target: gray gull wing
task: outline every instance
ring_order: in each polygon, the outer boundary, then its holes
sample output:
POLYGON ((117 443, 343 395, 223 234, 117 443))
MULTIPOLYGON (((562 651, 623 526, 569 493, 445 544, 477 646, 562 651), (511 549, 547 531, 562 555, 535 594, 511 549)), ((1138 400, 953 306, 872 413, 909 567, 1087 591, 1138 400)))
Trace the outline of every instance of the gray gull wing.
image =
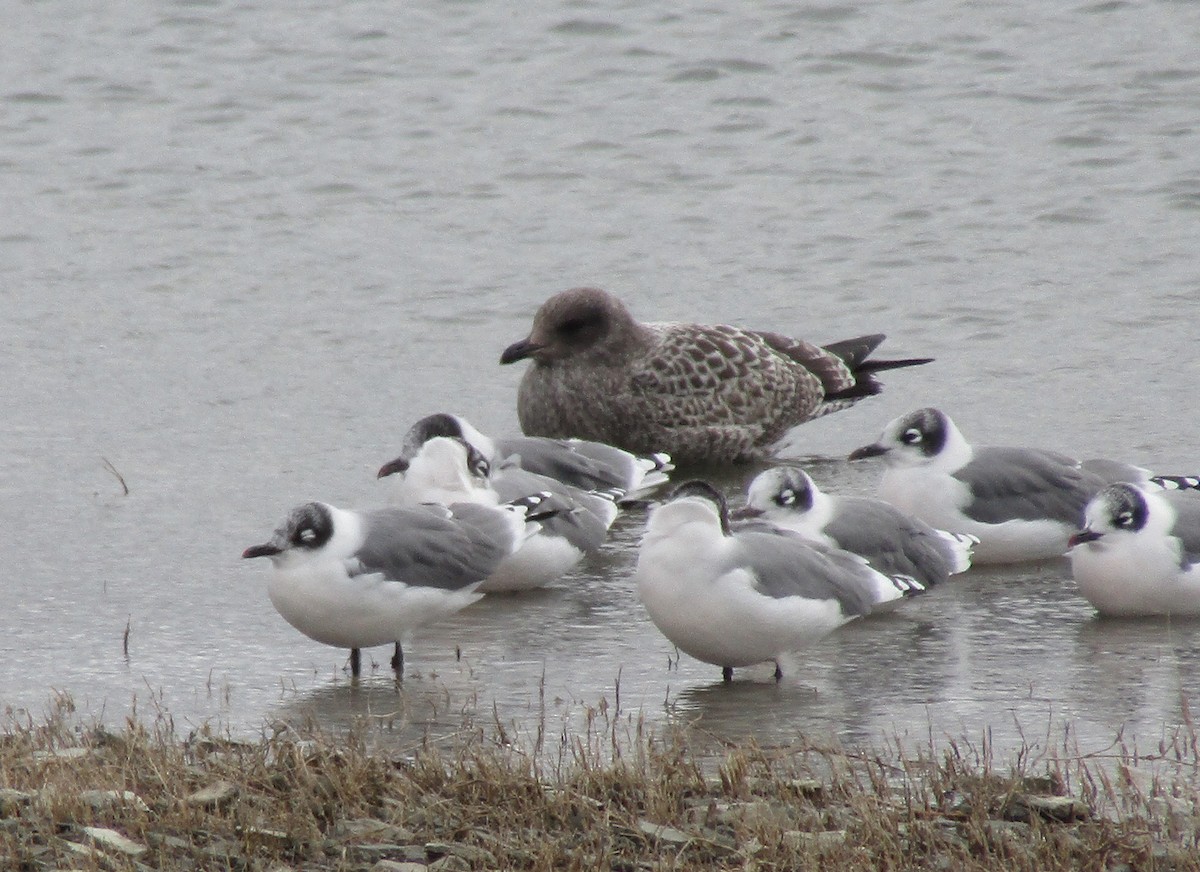
POLYGON ((969 486, 973 501, 962 509, 965 515, 980 523, 997 523, 1017 519, 1030 521, 1048 519, 1078 526, 1082 523, 1084 506, 1106 483, 1100 476, 1083 469, 1075 459, 1050 451, 1028 448, 978 448, 973 459, 952 475, 969 486))
POLYGON ((775 598, 799 597, 818 600, 836 600, 847 617, 867 615, 874 607, 877 584, 874 572, 860 559, 844 552, 825 549, 802 543, 795 539, 766 532, 745 531, 737 534, 738 547, 729 566, 724 567, 725 572, 742 567, 754 574, 758 588, 765 594, 775 598))
POLYGON ((927 585, 942 583, 949 577, 949 569, 958 563, 954 547, 943 535, 928 525, 879 500, 859 497, 838 497, 836 511, 823 530, 839 547, 867 558, 873 567, 886 575, 903 575, 912 577, 927 585))
POLYGON ((456 504, 450 509, 432 506, 412 509, 386 508, 363 513, 364 541, 352 559, 351 574, 380 573, 389 580, 449 590, 470 586, 485 579, 514 548, 514 537, 511 519, 506 510, 468 504, 456 504))

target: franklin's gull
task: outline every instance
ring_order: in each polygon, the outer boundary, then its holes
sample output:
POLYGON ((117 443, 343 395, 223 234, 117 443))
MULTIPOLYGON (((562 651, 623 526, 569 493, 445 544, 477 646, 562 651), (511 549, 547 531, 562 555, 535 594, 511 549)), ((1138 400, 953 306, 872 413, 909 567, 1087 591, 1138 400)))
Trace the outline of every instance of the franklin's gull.
POLYGON ((867 497, 834 495, 822 491, 805 471, 796 467, 780 466, 763 471, 749 483, 745 507, 733 513, 735 518, 756 518, 796 532, 807 539, 830 547, 844 549, 867 559, 872 567, 889 576, 902 575, 914 578, 926 587, 943 582, 951 575, 965 571, 970 565, 975 537, 938 530, 882 500, 867 497))
POLYGON ((399 675, 404 671, 400 641, 409 631, 448 616, 482 597, 476 590, 504 559, 515 553, 528 536, 536 532, 537 501, 494 507, 469 504, 353 511, 314 501, 293 509, 268 542, 245 549, 243 558, 269 557, 274 567, 268 583, 268 597, 282 617, 303 634, 323 644, 351 649, 351 674, 360 674, 360 648, 396 643, 392 666, 399 675))
POLYGON ((1165 615, 1200 616, 1200 495, 1195 490, 1172 491, 1121 482, 1104 488, 1086 507, 1084 527, 1069 539, 1072 573, 1080 592, 1101 615, 1124 616, 1165 615))
POLYGON ((822 638, 844 624, 903 597, 922 592, 921 583, 909 578, 891 578, 871 568, 864 559, 842 550, 812 544, 795 534, 781 530, 731 529, 725 497, 705 482, 690 482, 678 488, 669 501, 652 509, 640 547, 635 576, 640 597, 656 627, 679 649, 700 660, 721 667, 724 681, 731 681, 733 668, 774 660, 776 680, 781 677, 780 657, 822 638))

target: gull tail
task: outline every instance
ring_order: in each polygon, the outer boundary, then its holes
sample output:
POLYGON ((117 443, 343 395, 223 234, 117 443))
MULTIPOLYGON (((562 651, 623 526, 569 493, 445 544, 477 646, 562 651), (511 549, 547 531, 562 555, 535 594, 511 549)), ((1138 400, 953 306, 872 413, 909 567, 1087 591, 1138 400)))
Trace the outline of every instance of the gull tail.
POLYGON ((878 577, 875 579, 876 585, 872 599, 870 610, 870 614, 890 612, 906 599, 925 593, 928 586, 912 576, 904 574, 889 575, 873 570, 878 577))
POLYGON ((638 456, 635 459, 635 473, 630 483, 629 492, 621 498, 622 502, 635 502, 642 500, 669 482, 669 474, 674 468, 670 455, 662 452, 638 456))
POLYGON ((1159 476, 1153 476, 1149 479, 1152 483, 1165 490, 1200 490, 1200 476, 1184 476, 1163 475, 1159 476))
POLYGON ((871 334, 853 339, 844 340, 823 346, 824 350, 841 359, 849 368, 855 379, 855 384, 842 390, 826 394, 825 401, 852 401, 881 393, 883 386, 873 375, 878 372, 928 364, 934 358, 913 358, 882 360, 869 359, 869 355, 880 345, 885 338, 885 334, 871 334))
POLYGON ((947 559, 947 571, 949 575, 957 574, 965 571, 970 568, 973 557, 973 548, 979 541, 978 537, 968 534, 951 533, 943 530, 935 530, 937 534, 946 547, 942 550, 947 559))

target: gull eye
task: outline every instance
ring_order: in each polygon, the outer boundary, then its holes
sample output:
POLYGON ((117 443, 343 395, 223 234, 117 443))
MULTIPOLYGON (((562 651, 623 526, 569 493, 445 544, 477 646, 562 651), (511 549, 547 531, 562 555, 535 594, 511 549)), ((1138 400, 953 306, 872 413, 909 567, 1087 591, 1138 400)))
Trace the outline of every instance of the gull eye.
POLYGON ((776 497, 776 503, 781 506, 788 506, 794 504, 796 500, 796 496, 795 491, 789 488, 782 491, 776 497))
POLYGON ((1115 526, 1121 528, 1125 528, 1130 526, 1134 520, 1132 512, 1125 510, 1116 515, 1114 522, 1115 526))
POLYGON ((300 544, 309 545, 316 541, 317 537, 316 531, 311 527, 305 527, 297 532, 297 539, 300 544))
POLYGON ((901 441, 906 444, 911 445, 920 443, 922 441, 923 435, 918 428, 908 428, 901 436, 901 441))
POLYGON ((480 458, 473 466, 473 471, 478 477, 485 478, 490 474, 490 466, 487 460, 480 458))

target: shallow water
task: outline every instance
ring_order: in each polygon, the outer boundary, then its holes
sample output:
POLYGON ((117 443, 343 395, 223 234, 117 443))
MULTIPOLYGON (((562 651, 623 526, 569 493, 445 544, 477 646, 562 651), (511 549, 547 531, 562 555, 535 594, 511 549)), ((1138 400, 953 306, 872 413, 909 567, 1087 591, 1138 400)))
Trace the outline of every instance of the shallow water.
MULTIPOLYGON (((655 723, 672 713, 717 736, 783 743, 801 732, 851 741, 988 734, 998 751, 1029 742, 1104 747, 1118 734, 1153 747, 1198 695, 1197 624, 1097 621, 1071 586, 1065 564, 973 571, 889 617, 849 627, 797 659, 791 678, 776 687, 766 666, 722 687, 717 670, 675 654, 644 616, 629 579, 642 517, 623 518, 608 549, 557 586, 526 596, 487 600, 416 636, 407 649, 412 672, 398 691, 382 669, 352 688, 341 652, 304 640, 275 614, 265 596, 265 567, 238 559, 296 503, 313 498, 362 507, 383 501, 374 474, 410 423, 433 410, 461 411, 485 432, 514 432, 517 368, 495 363, 545 297, 572 284, 597 283, 624 297, 641 318, 733 321, 825 341, 885 330, 889 356, 934 355, 936 365, 889 374, 885 395, 805 428, 798 449, 826 488, 870 493, 879 470, 838 460, 898 414, 921 405, 943 406, 975 441, 1036 445, 1189 473, 1200 467, 1197 420, 1200 206, 1200 7, 1178 2, 995 5, 948 1, 671 7, 631 1, 615 7, 577 1, 512 8, 477 2, 390 4, 178 3, 141 10, 24 3, 9 11, 0 56, 0 345, 7 349, 0 433, 0 516, 9 571, 0 591, 0 702, 15 715, 41 712, 56 691, 106 719, 165 710, 182 726, 213 720, 244 734, 282 717, 340 726, 368 712, 406 741, 423 729, 453 729, 465 712, 528 731, 581 722, 602 703, 655 723)), ((747 469, 720 476, 731 493, 751 474, 747 469)))

